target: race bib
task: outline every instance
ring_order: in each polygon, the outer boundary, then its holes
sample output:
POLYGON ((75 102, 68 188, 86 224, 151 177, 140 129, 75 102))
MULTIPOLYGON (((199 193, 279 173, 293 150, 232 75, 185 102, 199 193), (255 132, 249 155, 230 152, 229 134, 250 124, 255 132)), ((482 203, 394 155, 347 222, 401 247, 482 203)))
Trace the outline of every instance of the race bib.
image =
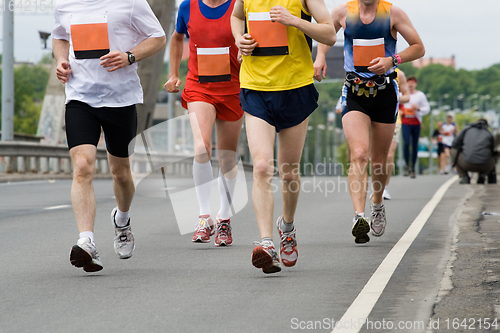
POLYGON ((416 111, 412 108, 403 108, 403 113, 404 117, 409 118, 415 118, 416 116, 416 111))
POLYGON ((369 72, 368 67, 371 66, 370 62, 374 59, 378 57, 385 57, 385 49, 384 38, 379 38, 375 39, 353 39, 353 59, 355 70, 358 72, 369 72))
POLYGON ((279 22, 271 22, 270 12, 254 12, 252 13, 248 13, 248 19, 249 33, 258 44, 258 45, 253 51, 252 56, 259 56, 289 55, 288 42, 287 27, 279 22))
POLYGON ((71 19, 71 37, 74 53, 76 59, 97 59, 110 52, 109 43, 107 18, 106 14, 101 16, 73 16, 71 19))
POLYGON ((230 58, 229 47, 222 47, 218 48, 197 48, 198 76, 200 83, 207 82, 220 82, 231 81, 231 75, 230 58))

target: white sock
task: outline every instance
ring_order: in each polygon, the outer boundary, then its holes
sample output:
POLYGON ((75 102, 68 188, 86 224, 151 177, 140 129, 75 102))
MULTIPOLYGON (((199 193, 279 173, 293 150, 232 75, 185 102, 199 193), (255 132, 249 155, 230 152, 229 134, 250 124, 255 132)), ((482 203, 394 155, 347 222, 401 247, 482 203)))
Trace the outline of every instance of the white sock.
POLYGON ((280 225, 280 229, 285 233, 289 233, 289 232, 293 231, 294 227, 293 221, 290 223, 285 222, 285 221, 282 217, 280 225))
POLYGON ((79 233, 80 240, 82 238, 88 237, 89 239, 90 237, 91 243, 94 243, 94 233, 91 231, 86 231, 79 233))
POLYGON ((355 215, 353 219, 353 221, 354 225, 357 221, 358 216, 364 218, 365 218, 365 216, 364 212, 358 213, 359 212, 355 212, 355 215))
POLYGON ((232 216, 231 207, 233 200, 234 194, 237 178, 231 179, 227 178, 219 172, 218 182, 218 186, 221 202, 220 209, 218 214, 219 220, 227 220, 232 216), (227 191, 225 190, 227 186, 227 191))
POLYGON ((193 177, 195 185, 196 192, 200 209, 199 215, 211 215, 210 208, 211 181, 213 180, 213 172, 211 162, 209 161, 205 163, 199 163, 193 160, 193 177))
POLYGON ((124 212, 120 211, 117 207, 117 211, 115 217, 115 222, 116 226, 121 227, 123 227, 127 225, 129 220, 130 214, 130 210, 126 212, 124 212))
POLYGON ((274 243, 272 238, 266 237, 264 238, 262 238, 261 244, 265 242, 266 242, 273 246, 274 248, 274 243))

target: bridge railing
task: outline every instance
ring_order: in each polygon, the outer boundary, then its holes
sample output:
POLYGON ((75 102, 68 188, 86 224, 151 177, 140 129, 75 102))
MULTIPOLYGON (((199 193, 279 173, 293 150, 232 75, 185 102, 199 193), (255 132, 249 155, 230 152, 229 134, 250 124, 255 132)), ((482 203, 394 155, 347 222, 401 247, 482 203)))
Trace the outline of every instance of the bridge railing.
MULTIPOLYGON (((39 143, 16 141, 0 141, 0 173, 11 174, 26 174, 30 173, 35 174, 72 174, 72 169, 69 151, 67 145, 48 145, 39 143)), ((146 174, 150 173, 159 166, 165 166, 163 171, 167 174, 174 174, 177 176, 192 176, 193 155, 189 155, 168 153, 160 151, 146 151, 137 148, 131 158, 131 163, 132 171, 137 174, 146 174)), ((103 148, 98 148, 96 159, 96 173, 106 175, 110 175, 107 157, 107 151, 103 148)), ((214 174, 218 174, 218 161, 214 155, 212 161, 214 174)), ((245 170, 251 170, 252 166, 247 163, 243 163, 245 170)))

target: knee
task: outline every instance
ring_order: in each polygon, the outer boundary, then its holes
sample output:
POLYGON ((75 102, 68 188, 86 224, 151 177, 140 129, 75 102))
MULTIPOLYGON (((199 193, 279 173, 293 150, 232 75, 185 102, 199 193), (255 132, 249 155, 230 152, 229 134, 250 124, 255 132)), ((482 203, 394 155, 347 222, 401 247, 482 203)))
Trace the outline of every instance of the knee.
POLYGON ((90 158, 83 156, 78 156, 73 158, 72 162, 73 168, 73 176, 75 181, 81 182, 88 181, 92 181, 93 174, 95 169, 95 162, 90 158))
POLYGON ((356 149, 351 149, 351 163, 356 164, 366 165, 368 162, 368 150, 363 148, 360 148, 356 149))
POLYGON ((227 151, 225 152, 219 152, 218 158, 219 162, 221 173, 225 174, 232 171, 235 168, 236 164, 236 153, 232 151, 227 151))
POLYGON ((262 161, 256 161, 254 162, 253 171, 254 178, 259 179, 267 179, 272 177, 273 175, 274 169, 272 165, 270 165, 268 161, 262 161))
POLYGON ((204 159, 208 158, 209 161, 211 158, 211 148, 212 150, 211 143, 209 142, 205 142, 201 141, 203 142, 196 142, 195 145, 195 153, 196 157, 198 157, 204 159))
POLYGON ((387 156, 387 161, 393 163, 394 159, 394 151, 390 150, 387 156))
POLYGON ((300 174, 299 176, 298 172, 287 172, 285 173, 281 173, 280 176, 282 180, 283 183, 288 184, 298 181, 300 178, 300 174))
POLYGON ((110 168, 110 169, 114 182, 122 184, 126 183, 132 180, 132 177, 130 168, 125 166, 114 166, 110 168))

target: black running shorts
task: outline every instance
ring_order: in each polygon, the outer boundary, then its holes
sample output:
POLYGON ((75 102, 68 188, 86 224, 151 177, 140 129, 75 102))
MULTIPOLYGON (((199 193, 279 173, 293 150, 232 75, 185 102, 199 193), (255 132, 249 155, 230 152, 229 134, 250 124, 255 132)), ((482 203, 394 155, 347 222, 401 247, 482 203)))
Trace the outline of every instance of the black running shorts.
POLYGON ((398 109, 398 88, 391 80, 391 83, 387 85, 385 89, 377 91, 377 95, 374 97, 366 97, 365 95, 357 96, 357 94, 352 92, 352 87, 343 86, 343 93, 346 98, 347 108, 343 111, 342 115, 351 111, 359 111, 368 115, 373 122, 386 123, 392 124, 396 122, 398 109))
POLYGON ((66 134, 69 149, 84 144, 90 144, 97 146, 100 136, 102 127, 106 144, 107 151, 113 156, 125 158, 133 154, 137 129, 137 114, 135 105, 114 108, 108 107, 94 108, 83 102, 72 100, 66 106, 65 118, 66 126, 66 134))

